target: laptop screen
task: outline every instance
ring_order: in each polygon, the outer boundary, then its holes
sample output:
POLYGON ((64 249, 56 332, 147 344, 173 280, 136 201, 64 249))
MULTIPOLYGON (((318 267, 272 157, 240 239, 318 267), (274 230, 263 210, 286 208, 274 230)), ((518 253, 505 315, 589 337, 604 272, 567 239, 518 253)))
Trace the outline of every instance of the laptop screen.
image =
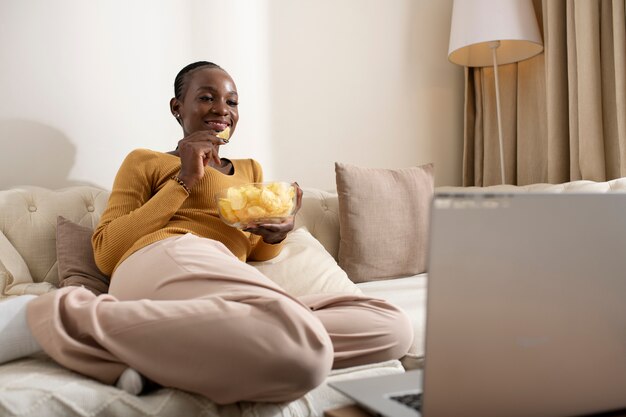
POLYGON ((626 194, 482 194, 436 195, 433 201, 429 255, 423 410, 427 417, 462 415, 500 416, 577 415, 626 407, 626 276, 626 194))

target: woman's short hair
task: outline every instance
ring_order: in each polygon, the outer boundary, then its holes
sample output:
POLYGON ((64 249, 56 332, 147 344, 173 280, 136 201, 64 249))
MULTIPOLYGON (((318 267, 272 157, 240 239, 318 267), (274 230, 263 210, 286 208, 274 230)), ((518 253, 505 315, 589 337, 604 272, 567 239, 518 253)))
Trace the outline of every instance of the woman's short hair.
POLYGON ((174 86, 174 92, 175 98, 180 100, 183 97, 185 88, 185 82, 189 73, 196 69, 204 67, 222 69, 220 66, 212 62, 204 61, 199 61, 190 64, 181 69, 177 75, 175 79, 174 86))

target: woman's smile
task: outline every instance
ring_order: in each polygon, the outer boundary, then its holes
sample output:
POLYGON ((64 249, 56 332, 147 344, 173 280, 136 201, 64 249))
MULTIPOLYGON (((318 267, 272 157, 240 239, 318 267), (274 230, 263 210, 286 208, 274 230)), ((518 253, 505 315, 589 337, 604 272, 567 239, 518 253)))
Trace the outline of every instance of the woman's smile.
POLYGON ((229 126, 229 123, 224 121, 218 121, 210 120, 208 121, 204 121, 205 125, 209 128, 207 129, 217 132, 221 132, 229 126))

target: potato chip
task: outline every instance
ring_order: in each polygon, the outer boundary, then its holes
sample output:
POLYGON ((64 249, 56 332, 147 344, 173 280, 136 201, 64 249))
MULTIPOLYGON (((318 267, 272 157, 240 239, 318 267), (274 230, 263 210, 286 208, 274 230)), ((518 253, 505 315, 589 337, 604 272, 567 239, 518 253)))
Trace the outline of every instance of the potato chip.
POLYGON ((224 130, 216 134, 217 137, 222 139, 226 142, 228 142, 230 137, 230 128, 228 125, 224 130))
POLYGON ((237 222, 238 219, 233 209, 232 209, 230 201, 229 201, 225 199, 221 199, 220 201, 219 199, 218 205, 219 209, 222 214, 229 222, 233 223, 237 222))
POLYGON ((243 209, 246 205, 248 199, 245 193, 241 189, 237 188, 230 187, 227 192, 227 199, 230 203, 231 208, 234 210, 239 210, 243 209))

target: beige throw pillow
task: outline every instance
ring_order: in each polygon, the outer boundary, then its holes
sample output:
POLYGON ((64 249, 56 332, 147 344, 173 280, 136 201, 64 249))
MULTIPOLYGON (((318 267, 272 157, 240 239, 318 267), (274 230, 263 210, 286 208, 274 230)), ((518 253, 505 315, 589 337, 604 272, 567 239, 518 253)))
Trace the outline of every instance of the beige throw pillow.
POLYGON ((434 191, 433 164, 401 169, 384 169, 364 168, 336 162, 335 167, 339 209, 340 240, 338 259, 339 266, 344 269, 353 282, 363 282, 409 276, 426 271, 429 217, 430 207, 434 191))
POLYGON ((267 261, 257 262, 248 262, 266 276, 278 284, 288 293, 293 296, 320 293, 337 293, 362 294, 360 290, 349 278, 323 246, 304 226, 291 232, 286 238, 281 252, 274 258, 267 261))
POLYGON ((47 282, 34 282, 28 267, 22 256, 15 248, 2 231, 0 231, 0 299, 27 294, 38 295, 56 289, 53 285, 47 282))
POLYGON ((90 228, 79 225, 61 216, 57 216, 56 242, 56 246, 60 287, 71 286, 82 286, 91 291, 97 295, 108 292, 109 282, 109 277, 101 273, 95 263, 91 241, 91 237, 93 232, 90 228))

